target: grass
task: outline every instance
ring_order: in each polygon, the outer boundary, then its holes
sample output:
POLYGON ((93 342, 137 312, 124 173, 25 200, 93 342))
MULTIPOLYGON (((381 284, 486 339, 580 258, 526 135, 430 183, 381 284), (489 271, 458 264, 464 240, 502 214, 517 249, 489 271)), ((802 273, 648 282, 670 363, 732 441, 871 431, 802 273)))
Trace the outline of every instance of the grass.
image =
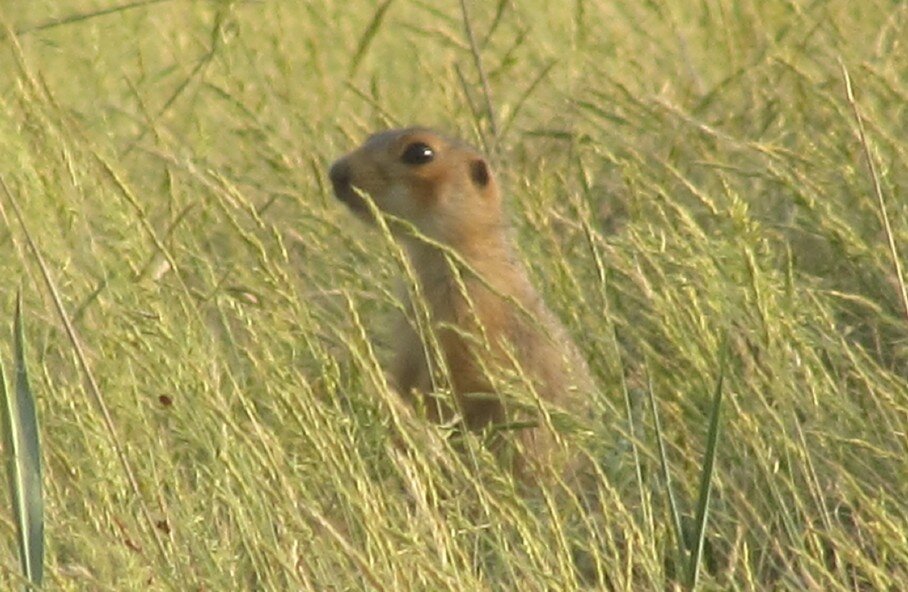
POLYGON ((41 474, 41 449, 39 439, 40 428, 36 414, 34 397, 29 385, 21 309, 21 299, 17 298, 14 325, 15 383, 8 383, 2 358, 0 361, 0 418, 6 459, 8 488, 12 509, 11 513, 15 526, 23 579, 34 585, 40 585, 43 577, 43 557, 44 553, 43 482, 41 474))
MULTIPOLYGON (((4 5, 0 72, 0 172, 23 216, 20 225, 10 198, 0 197, 0 310, 10 320, 21 284, 31 383, 39 408, 45 489, 46 587, 61 590, 463 590, 684 589, 693 582, 702 590, 898 590, 908 578, 908 436, 908 324, 904 273, 908 236, 906 4, 869 2, 504 2, 123 2, 38 0, 4 5), (457 452, 443 430, 410 418, 383 380, 382 368, 393 340, 387 315, 401 306, 394 287, 403 270, 393 244, 358 224, 329 193, 326 166, 376 128, 413 123, 438 126, 494 153, 522 254, 540 290, 577 339, 602 389, 594 398, 601 422, 573 443, 598 459, 597 510, 580 508, 556 485, 530 496, 521 494, 471 438, 457 452), (716 433, 710 428, 718 392, 723 399, 716 433)), ((14 526, 6 511, 0 524, 2 588, 21 586, 14 526)))

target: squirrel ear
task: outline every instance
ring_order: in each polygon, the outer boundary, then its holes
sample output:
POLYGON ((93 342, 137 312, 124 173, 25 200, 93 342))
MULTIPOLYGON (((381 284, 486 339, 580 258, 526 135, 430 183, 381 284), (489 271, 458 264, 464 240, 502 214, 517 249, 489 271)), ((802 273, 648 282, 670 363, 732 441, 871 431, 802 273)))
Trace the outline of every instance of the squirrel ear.
POLYGON ((491 181, 491 173, 488 165, 485 160, 481 158, 477 158, 470 162, 470 176, 474 183, 480 187, 486 188, 491 181))

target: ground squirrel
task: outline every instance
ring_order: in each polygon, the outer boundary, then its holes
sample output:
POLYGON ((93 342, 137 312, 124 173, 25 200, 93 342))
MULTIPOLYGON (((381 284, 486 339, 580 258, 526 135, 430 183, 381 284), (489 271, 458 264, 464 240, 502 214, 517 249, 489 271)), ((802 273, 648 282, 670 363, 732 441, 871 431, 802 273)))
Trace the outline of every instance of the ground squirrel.
POLYGON ((404 319, 396 335, 396 359, 390 376, 401 396, 435 421, 445 422, 458 417, 468 429, 497 431, 495 447, 508 447, 507 462, 516 473, 524 475, 551 465, 555 449, 550 410, 584 414, 594 388, 586 364, 569 337, 532 285, 524 267, 516 258, 498 187, 487 160, 477 151, 464 143, 425 128, 410 128, 374 134, 362 146, 333 163, 329 174, 336 196, 363 220, 374 222, 372 211, 363 195, 368 195, 378 210, 389 217, 389 228, 405 245, 422 292, 453 395, 453 405, 444 405, 432 392, 438 392, 426 353, 428 349, 411 324, 404 319), (524 393, 515 398, 506 391, 524 393), (501 443, 517 441, 519 447, 501 443))

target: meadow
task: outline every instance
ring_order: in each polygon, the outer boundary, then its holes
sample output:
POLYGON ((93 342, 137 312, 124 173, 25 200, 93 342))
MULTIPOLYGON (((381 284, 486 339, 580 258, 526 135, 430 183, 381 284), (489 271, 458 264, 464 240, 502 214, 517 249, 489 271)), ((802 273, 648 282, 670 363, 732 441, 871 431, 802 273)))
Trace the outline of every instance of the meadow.
MULTIPOLYGON (((17 291, 22 290, 31 384, 37 398, 44 466, 48 590, 768 590, 902 590, 908 580, 908 61, 908 3, 885 0, 509 1, 428 1, 33 0, 0 6, 0 197, 0 357, 12 360, 12 321, 17 291), (597 380, 595 423, 567 443, 597 461, 597 508, 580 507, 557 482, 529 495, 504 474, 474 438, 454 446, 448 427, 429 425, 403 410, 382 374, 393 340, 388 316, 400 307, 401 262, 395 242, 356 221, 331 195, 328 165, 377 129, 426 124, 464 138, 489 154, 505 192, 520 252, 541 292, 579 345, 597 380)), ((0 588, 20 585, 14 531, 5 494, 0 496, 0 588)))

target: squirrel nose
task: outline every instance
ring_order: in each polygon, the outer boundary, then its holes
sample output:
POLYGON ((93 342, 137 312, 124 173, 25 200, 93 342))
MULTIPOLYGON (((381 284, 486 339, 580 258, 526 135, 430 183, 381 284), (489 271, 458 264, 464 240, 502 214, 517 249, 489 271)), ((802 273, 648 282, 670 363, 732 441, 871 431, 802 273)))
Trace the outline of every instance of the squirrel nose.
POLYGON ((351 178, 350 167, 344 160, 339 160, 332 165, 329 172, 329 177, 333 185, 336 192, 340 190, 345 189, 350 185, 351 178))

